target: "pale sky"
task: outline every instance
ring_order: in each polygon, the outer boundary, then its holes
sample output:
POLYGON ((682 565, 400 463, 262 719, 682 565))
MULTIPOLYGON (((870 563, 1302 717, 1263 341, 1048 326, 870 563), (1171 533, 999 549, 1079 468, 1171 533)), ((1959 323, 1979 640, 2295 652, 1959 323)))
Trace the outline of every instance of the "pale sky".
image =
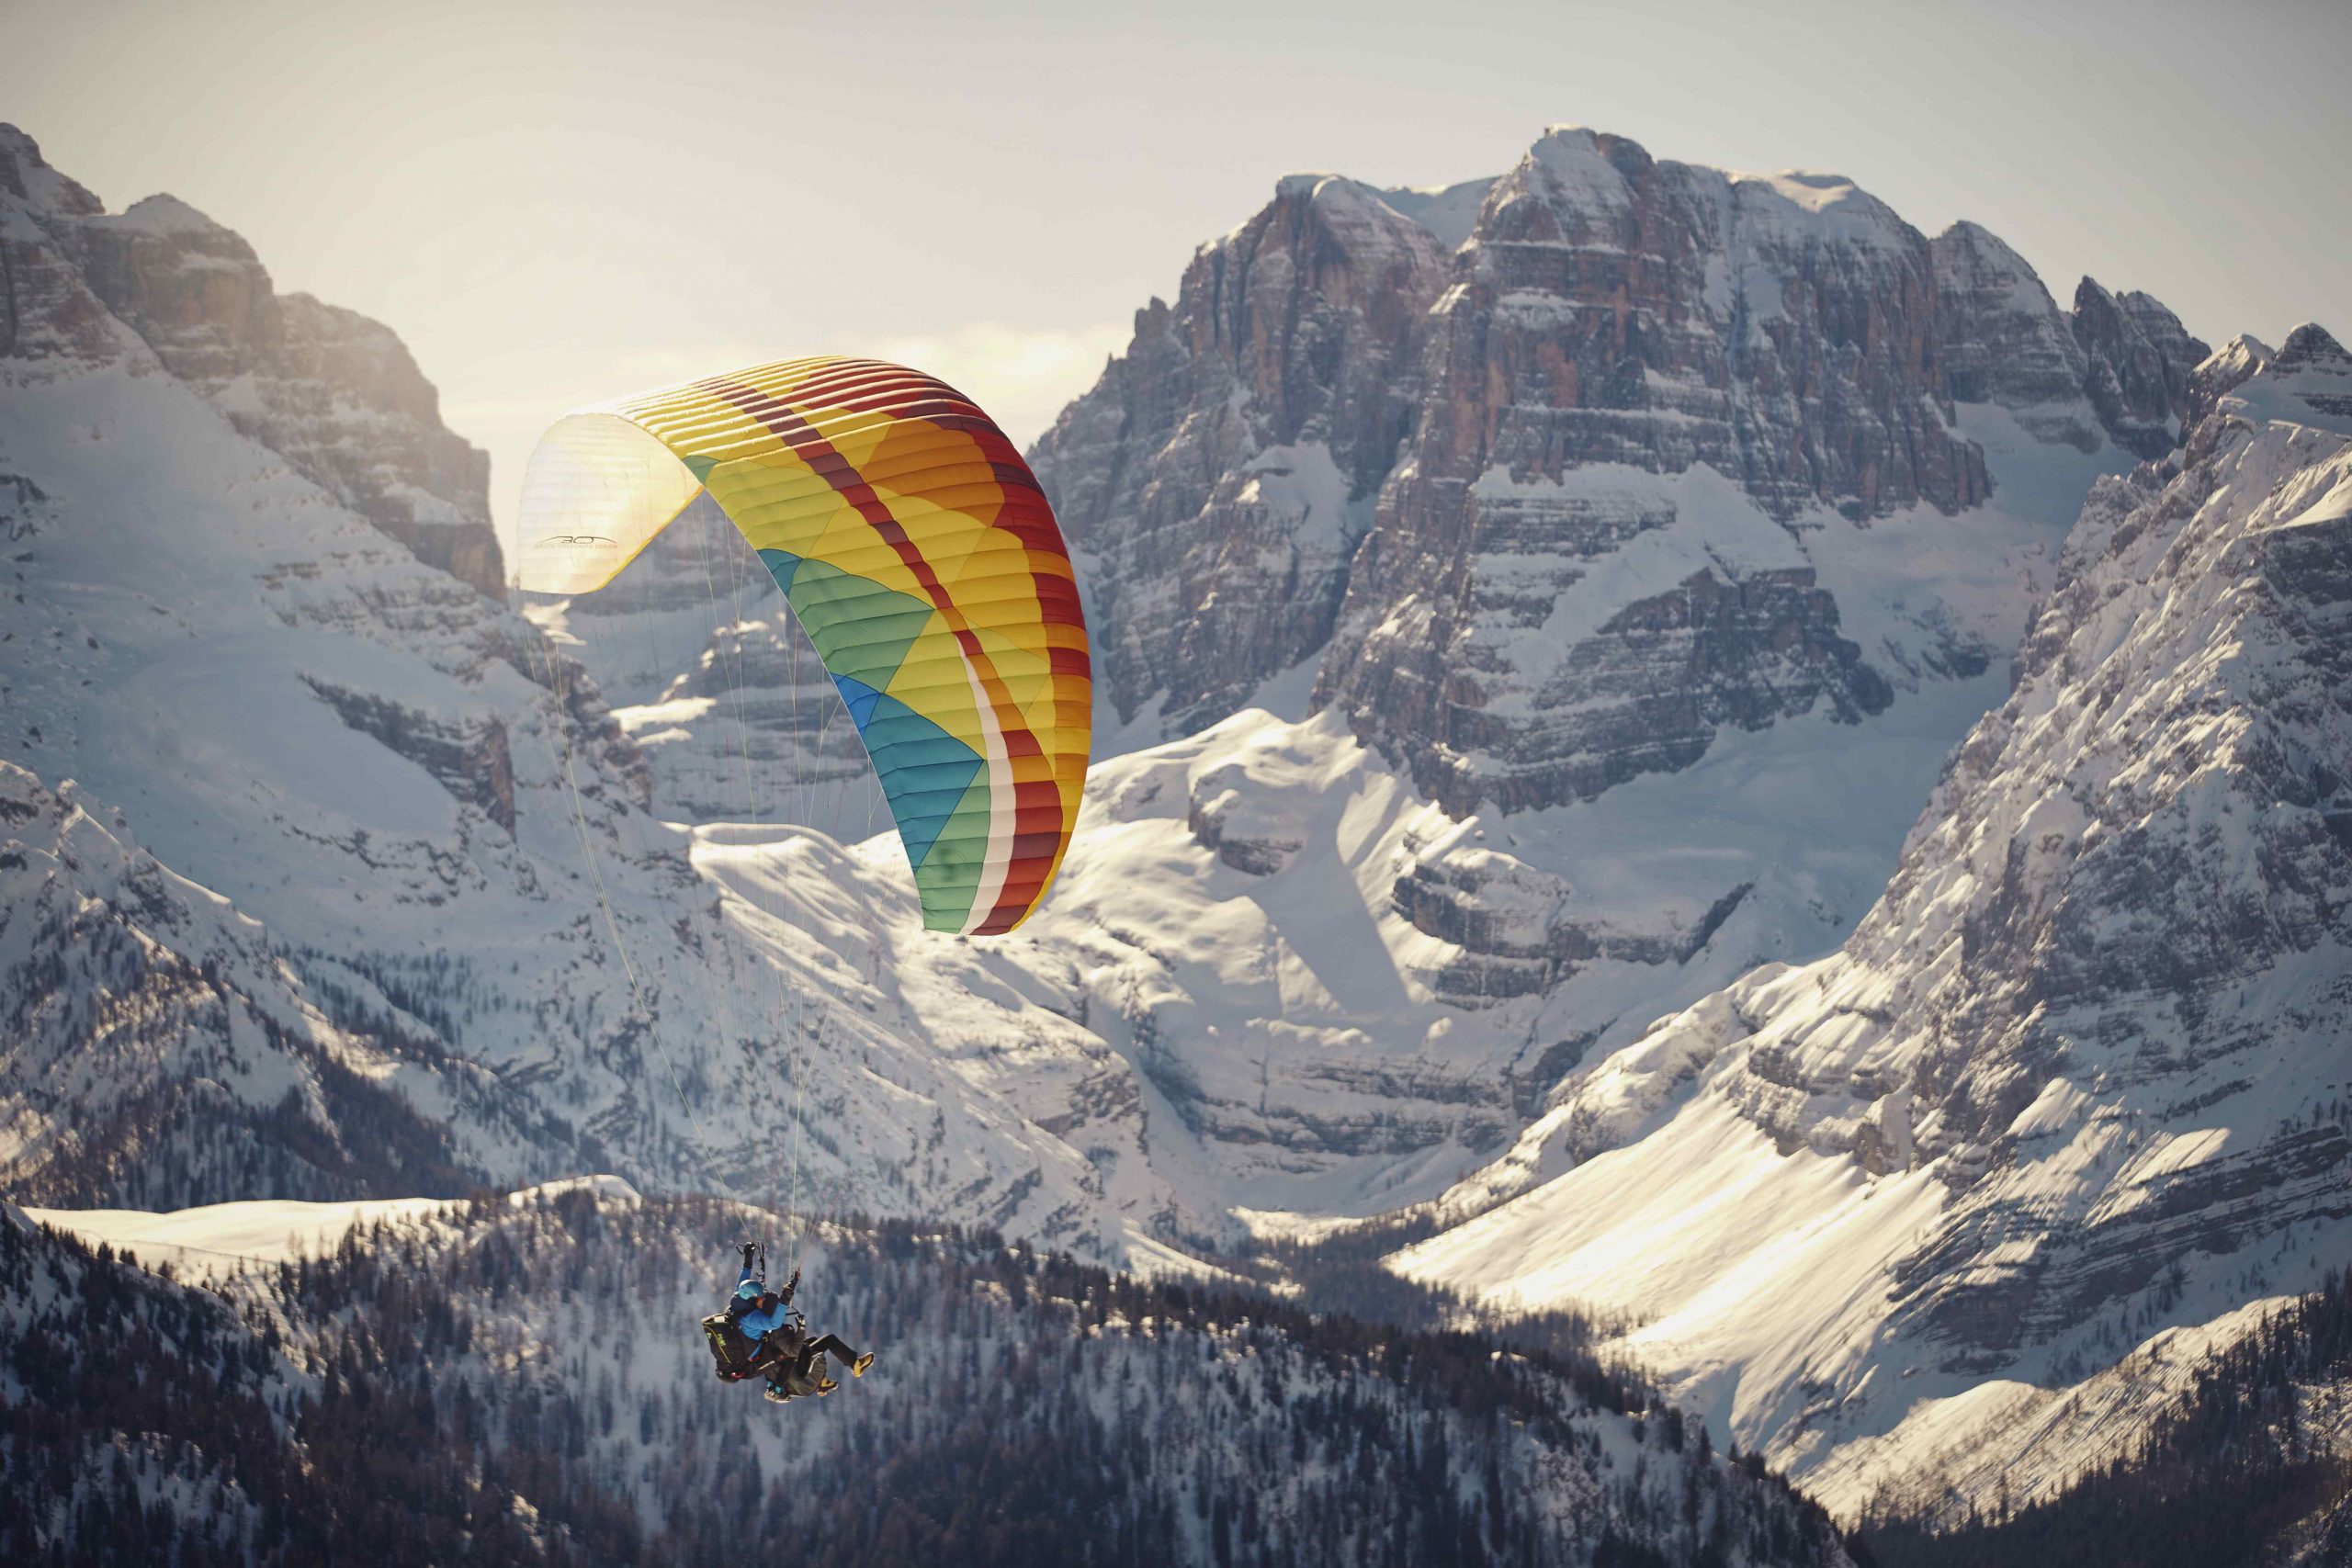
POLYGON ((442 391, 447 423, 493 453, 492 505, 508 517, 537 433, 567 408, 656 383, 806 351, 856 351, 912 362, 963 387, 1026 443, 1126 340, 1134 310, 1173 288, 1195 244, 1246 220, 1287 170, 1332 169, 1381 184, 1437 184, 1501 172, 1549 122, 1580 122, 1633 138, 1659 156, 1748 170, 1803 168, 1849 175, 1929 234, 1966 216, 2016 245, 2065 304, 2080 274, 2155 293, 2212 343, 2248 330, 2274 342, 2304 319, 2352 335, 2352 6, 2336 0, 2115 6, 1713 1, 1699 4, 1189 4, 1149 15, 1085 3, 1016 7, 651 3, 364 5, 287 0, 0 0, 0 113, 114 208, 168 190, 247 237, 283 291, 306 290, 390 322, 442 391))

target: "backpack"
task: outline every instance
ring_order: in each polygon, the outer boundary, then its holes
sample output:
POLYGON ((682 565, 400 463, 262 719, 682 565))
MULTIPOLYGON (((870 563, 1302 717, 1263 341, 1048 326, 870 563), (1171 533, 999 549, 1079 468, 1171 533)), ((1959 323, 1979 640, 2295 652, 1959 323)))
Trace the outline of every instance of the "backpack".
POLYGON ((724 1312, 701 1319, 701 1325, 714 1356, 716 1375, 722 1381, 733 1382, 752 1376, 757 1348, 738 1329, 733 1312, 724 1312))

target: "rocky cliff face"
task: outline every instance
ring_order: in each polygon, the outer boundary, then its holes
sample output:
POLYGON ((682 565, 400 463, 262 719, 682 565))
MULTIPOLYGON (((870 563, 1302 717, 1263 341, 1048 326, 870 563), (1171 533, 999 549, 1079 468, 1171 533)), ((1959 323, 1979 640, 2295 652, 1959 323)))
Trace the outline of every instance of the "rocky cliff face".
POLYGON ((1422 205, 1435 230, 1403 214, 1374 190, 1340 176, 1292 175, 1255 218, 1195 254, 1171 307, 1157 299, 1137 314, 1135 342, 1094 389, 1071 405, 1030 455, 1073 545, 1085 552, 1099 680, 1123 723, 1150 705, 1157 734, 1185 733, 1243 705, 1264 680, 1316 654, 1331 635, 1351 558, 1415 416, 1422 317, 1447 277, 1445 231, 1465 196, 1422 205))
POLYGON ((1689 767, 1721 733, 1818 710, 1852 721, 1887 705, 1890 674, 1845 632, 1847 607, 1821 586, 1824 548, 1870 554, 1869 542, 1833 545, 1815 532, 1825 513, 1859 523, 1926 507, 1964 530, 1992 490, 1983 447, 1962 428, 1960 399, 2032 410, 2031 434, 2096 451, 2104 437, 2082 407, 2080 355, 2067 355, 2062 321, 2021 262, 1977 231, 1932 243, 1877 201, 1836 176, 1745 177, 1656 160, 1622 139, 1569 130, 1550 134, 1494 190, 1430 323, 1429 386, 1411 447, 1353 564, 1342 627, 1323 659, 1317 694, 1455 813, 1490 803, 1510 811, 1589 798, 1640 773, 1689 767), (1740 526, 1742 511, 1759 513, 1779 527, 1740 526))
POLYGON ((2061 311, 2028 263, 1997 237, 1974 223, 1962 221, 1928 242, 1943 324, 1941 352, 1950 395, 1956 402, 1989 404, 2007 410, 2034 439, 2092 453, 2112 434, 2086 392, 2089 366, 2073 319, 2061 311))
POLYGON ((1636 1336, 1750 1434, 1806 1464, 1868 1433, 1836 1472, 1848 1495, 1962 1452, 1977 1485, 2032 1446, 2034 1420, 1980 1400, 1974 1418, 1938 1404, 1990 1375, 2061 1388, 2100 1371, 2160 1330, 2199 1325, 2342 1262, 2352 1243, 2352 1057, 2345 1023, 2352 986, 2352 357, 2310 326, 2271 356, 2242 342, 2199 373, 2212 406, 2178 455, 2096 488, 2068 544, 2058 583, 2021 649, 2017 691, 1961 746, 1880 901, 1838 953, 1804 968, 1765 968, 1583 1071, 1483 1190, 1566 1172, 1416 1257, 1429 1277, 1534 1300, 1554 1290, 1648 1313, 1672 1327, 1636 1336), (1674 1192, 1708 1206, 1705 1238, 1603 1274, 1617 1227, 1655 1219, 1674 1192), (1739 1305, 1785 1290, 1788 1310, 1752 1314, 1739 1305))
MULTIPOLYGON (((0 187, 16 196, 18 220, 44 231, 105 312, 142 338, 168 373, 203 392, 236 426, 419 556, 494 598, 503 595, 502 558, 488 512, 489 457, 441 425, 436 392, 395 335, 380 324, 303 295, 277 296, 262 264, 242 238, 169 196, 153 197, 110 215, 90 193, 44 165, 32 141, 13 128, 0 127, 0 187)), ((52 323, 63 334, 50 346, 91 357, 108 352, 95 321, 76 344, 77 322, 30 299, 9 311, 12 336, 19 314, 52 323)), ((0 352, 33 358, 44 344, 30 338, 21 345, 0 342, 0 352)), ((39 289, 38 246, 28 244, 24 258, 39 289)))
POLYGON ((1931 647, 1924 661, 1852 637, 1853 605, 1825 586, 1824 548, 1872 558, 1872 540, 1820 536, 1823 518, 1857 525, 1925 510, 1958 542, 1970 535, 1996 483, 1972 409, 2007 420, 2000 438, 2097 456, 2168 437, 2185 407, 2187 369, 2203 352, 2154 300, 2086 288, 2069 317, 2015 254, 1973 224, 1929 240, 1848 181, 1828 175, 1745 176, 1655 159, 1625 139, 1566 129, 1547 133, 1507 175, 1431 197, 1296 175, 1261 214, 1196 257, 1175 305, 1140 313, 1136 344, 1039 444, 1034 457, 1072 535, 1096 555, 1089 572, 1118 718, 1136 740, 1193 729, 1258 695, 1296 701, 1277 673, 1313 663, 1313 706, 1329 706, 1452 811, 1562 806, 1646 773, 1687 768, 1723 733, 1814 711, 1856 720, 1922 673, 1965 676, 2016 634, 2023 593, 1991 638, 1958 633, 1917 594, 1907 612, 1931 647), (1307 547, 1296 519, 1337 513, 1346 523, 1307 547))
POLYGON ((2188 335, 2167 308, 2143 292, 2112 294, 2086 276, 2078 285, 2071 323, 2086 362, 2086 394, 2118 443, 2144 458, 2155 458, 2178 444, 2184 425, 2187 389, 2191 371, 2210 355, 2207 344, 2188 335))

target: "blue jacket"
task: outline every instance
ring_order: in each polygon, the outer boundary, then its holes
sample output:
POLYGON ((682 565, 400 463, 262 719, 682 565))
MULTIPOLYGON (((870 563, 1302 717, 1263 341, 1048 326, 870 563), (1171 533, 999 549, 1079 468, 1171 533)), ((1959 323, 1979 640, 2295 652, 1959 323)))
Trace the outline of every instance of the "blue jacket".
MULTIPOLYGON (((789 1291, 779 1292, 775 1307, 763 1312, 749 1304, 736 1319, 736 1326, 748 1338, 755 1342, 789 1320, 789 1291)), ((763 1291, 747 1266, 741 1272, 734 1295, 746 1303, 754 1303, 763 1291)))

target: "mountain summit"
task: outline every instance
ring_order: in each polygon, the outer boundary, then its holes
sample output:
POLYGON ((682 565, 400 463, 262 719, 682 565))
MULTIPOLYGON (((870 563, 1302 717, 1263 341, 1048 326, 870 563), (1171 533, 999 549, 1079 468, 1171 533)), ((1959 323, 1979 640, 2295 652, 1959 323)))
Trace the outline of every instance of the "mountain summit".
POLYGON ((278 296, 258 257, 240 236, 169 195, 153 196, 115 215, 80 186, 47 166, 31 139, 12 126, 0 125, 0 191, 64 261, 111 323, 65 295, 48 297, 54 281, 29 233, 21 236, 35 297, 12 301, 0 354, 32 359, 49 348, 87 360, 118 353, 107 326, 129 327, 167 373, 198 389, 236 427, 417 555, 492 597, 503 595, 503 565, 488 507, 489 457, 441 425, 437 394, 389 328, 303 294, 278 296))
POLYGON ((1173 303, 1138 312, 1134 344, 1039 442, 1033 457, 1075 542, 1091 550, 1107 697, 1138 739, 1194 729, 1250 701, 1307 689, 1457 813, 1489 802, 1511 810, 1585 799, 1637 773, 1689 766, 1720 731, 1815 710, 1853 716, 1877 711, 1922 660, 1965 664, 2014 639, 2025 605, 2014 596, 1993 626, 1973 623, 1951 595, 1908 604, 1904 649, 1855 636, 1868 604, 1830 585, 1832 556, 1877 557, 1856 527, 1924 510, 1951 519, 1934 532, 1996 558, 2010 547, 1977 517, 1987 508, 2064 525, 2085 481, 2054 502, 2024 472, 2045 445, 2127 466, 2160 430, 2177 431, 2199 344, 2154 300, 2085 285, 2069 317, 2013 251, 1973 223, 1930 239, 1841 176, 1741 175, 1657 159, 1625 138, 1558 127, 1498 179, 1453 187, 1438 221, 1429 199, 1331 176, 1288 176, 1260 215, 1197 253, 1173 303))

